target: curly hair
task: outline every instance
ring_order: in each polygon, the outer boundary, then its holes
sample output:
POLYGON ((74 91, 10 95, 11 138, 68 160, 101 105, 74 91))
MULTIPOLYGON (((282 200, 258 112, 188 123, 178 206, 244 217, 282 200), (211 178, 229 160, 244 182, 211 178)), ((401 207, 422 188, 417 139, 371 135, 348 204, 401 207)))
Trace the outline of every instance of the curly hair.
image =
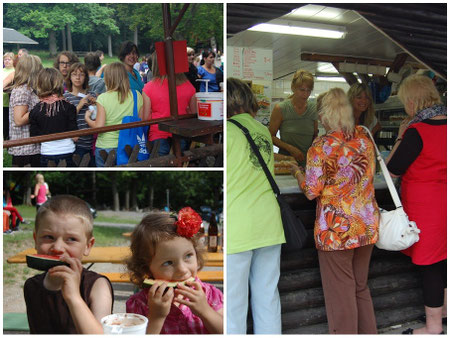
POLYGON ((344 91, 340 88, 332 88, 324 95, 321 101, 321 107, 318 115, 321 117, 322 124, 327 125, 331 131, 341 131, 348 135, 352 134, 354 130, 354 120, 352 108, 344 91))
POLYGON ((197 256, 198 270, 202 268, 204 264, 203 255, 203 251, 200 246, 200 238, 202 234, 198 233, 191 238, 183 237, 177 233, 175 224, 177 218, 166 212, 153 212, 144 216, 140 223, 135 228, 131 236, 131 246, 130 244, 131 256, 125 262, 130 274, 130 280, 136 285, 141 286, 145 278, 152 277, 149 269, 152 259, 155 254, 157 244, 164 241, 168 241, 179 237, 184 238, 192 243, 197 256))
POLYGON ((401 102, 406 106, 408 101, 412 102, 413 106, 414 113, 437 104, 441 104, 442 102, 438 91, 436 87, 430 78, 426 76, 418 74, 414 74, 409 76, 401 82, 398 94, 398 96, 401 102))

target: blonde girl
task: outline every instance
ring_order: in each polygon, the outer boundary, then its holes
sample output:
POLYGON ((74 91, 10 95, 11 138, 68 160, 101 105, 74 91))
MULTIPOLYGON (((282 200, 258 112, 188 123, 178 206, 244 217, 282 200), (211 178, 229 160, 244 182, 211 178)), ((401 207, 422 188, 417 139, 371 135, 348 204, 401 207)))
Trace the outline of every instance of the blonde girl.
MULTIPOLYGON (((115 62, 106 66, 104 70, 104 78, 107 89, 105 93, 101 94, 97 99, 97 115, 95 120, 91 119, 92 111, 88 110, 85 115, 85 119, 88 125, 92 128, 121 124, 123 117, 133 115, 134 100, 132 91, 131 91, 127 73, 125 66, 120 62, 115 62)), ((104 149, 107 153, 116 149, 118 145, 119 131, 113 131, 99 134, 96 142, 95 161, 97 167, 104 167, 104 161, 100 155, 100 151, 104 149)), ((136 90, 138 113, 139 117, 142 118, 143 110, 143 102, 142 95, 136 90)))
MULTIPOLYGON (((24 139, 30 137, 29 115, 31 110, 39 101, 39 99, 35 92, 37 83, 38 74, 42 68, 41 60, 38 56, 32 55, 24 55, 19 60, 16 66, 14 77, 14 83, 10 98, 9 109, 9 132, 10 140, 24 139)), ((8 149, 8 153, 12 156, 12 165, 22 167, 28 165, 35 167, 40 167, 40 144, 36 143, 22 146, 12 147, 8 149)))
POLYGON ((48 184, 45 182, 44 177, 42 174, 36 174, 35 179, 36 182, 34 192, 31 196, 32 199, 36 198, 36 211, 38 211, 41 205, 44 204, 51 195, 48 184))
POLYGON ((140 314, 148 317, 147 334, 219 334, 223 333, 223 296, 220 290, 209 284, 201 281, 197 276, 198 271, 202 268, 203 262, 199 239, 202 235, 198 232, 202 221, 200 216, 191 208, 187 207, 180 210, 178 218, 167 213, 158 212, 146 215, 133 231, 131 239, 131 256, 126 263, 131 275, 131 280, 141 288, 144 279, 149 278, 153 279, 153 284, 130 297, 126 304, 127 312, 140 314), (169 281, 177 283, 176 288, 167 286, 169 281))

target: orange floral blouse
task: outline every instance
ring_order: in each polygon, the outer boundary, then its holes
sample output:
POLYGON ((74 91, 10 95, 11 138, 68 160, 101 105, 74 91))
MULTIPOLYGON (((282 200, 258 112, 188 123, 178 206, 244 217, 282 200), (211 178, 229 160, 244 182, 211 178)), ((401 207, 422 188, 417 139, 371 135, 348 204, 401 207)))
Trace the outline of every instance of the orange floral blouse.
POLYGON ((362 128, 357 126, 353 135, 347 136, 340 132, 331 132, 315 139, 307 154, 306 176, 301 188, 310 195, 317 197, 317 206, 314 233, 316 248, 323 251, 331 251, 352 249, 367 245, 376 243, 378 239, 379 211, 375 196, 373 181, 375 170, 375 152, 373 144, 369 137, 362 128))

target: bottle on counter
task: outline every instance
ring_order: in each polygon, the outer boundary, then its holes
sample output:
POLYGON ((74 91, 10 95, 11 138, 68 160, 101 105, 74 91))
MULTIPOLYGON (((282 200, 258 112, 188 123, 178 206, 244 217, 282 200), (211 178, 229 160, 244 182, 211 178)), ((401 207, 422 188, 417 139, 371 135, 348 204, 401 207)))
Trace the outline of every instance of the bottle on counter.
POLYGON ((216 220, 216 216, 215 213, 212 213, 209 226, 208 229, 208 252, 217 252, 218 246, 218 228, 216 220))

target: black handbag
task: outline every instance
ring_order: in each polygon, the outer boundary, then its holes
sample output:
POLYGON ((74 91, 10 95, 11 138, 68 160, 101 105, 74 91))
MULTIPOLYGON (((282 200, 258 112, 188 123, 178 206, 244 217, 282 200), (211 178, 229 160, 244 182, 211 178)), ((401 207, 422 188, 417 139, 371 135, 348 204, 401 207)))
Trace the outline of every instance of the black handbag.
POLYGON ((279 188, 262 157, 254 141, 251 137, 248 129, 243 126, 238 122, 232 119, 227 120, 241 129, 248 140, 253 151, 257 157, 264 172, 276 196, 279 205, 286 241, 283 245, 283 250, 288 252, 291 251, 297 251, 303 248, 307 239, 307 232, 304 225, 300 219, 296 216, 294 212, 281 194, 279 188))

